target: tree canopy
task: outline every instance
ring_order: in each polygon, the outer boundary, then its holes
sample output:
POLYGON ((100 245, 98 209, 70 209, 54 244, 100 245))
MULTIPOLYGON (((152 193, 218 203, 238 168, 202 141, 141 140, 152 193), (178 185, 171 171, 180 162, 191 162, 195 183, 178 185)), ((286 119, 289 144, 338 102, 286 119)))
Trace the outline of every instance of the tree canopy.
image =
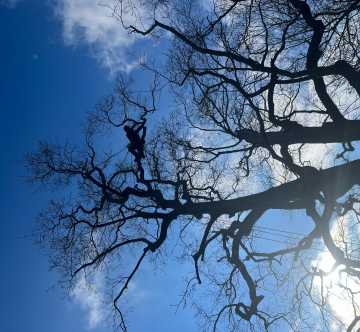
POLYGON ((111 285, 120 328, 127 330, 121 302, 131 281, 140 273, 144 261, 161 253, 169 246, 175 247, 171 254, 193 261, 194 269, 184 287, 184 301, 191 297, 205 326, 214 330, 295 331, 358 330, 360 321, 360 257, 359 252, 360 164, 357 142, 360 138, 360 1, 284 0, 252 0, 146 1, 114 0, 113 14, 119 21, 119 26, 146 43, 158 43, 160 55, 142 61, 139 68, 151 81, 147 90, 133 89, 127 77, 120 77, 112 94, 103 101, 89 118, 84 147, 62 146, 42 143, 38 151, 27 156, 33 181, 56 186, 59 192, 40 217, 41 243, 48 249, 51 261, 71 287, 81 275, 103 270, 117 283, 111 285), (283 220, 282 229, 274 229, 273 218, 283 220), (266 237, 266 233, 280 236, 272 244, 266 237), (301 231, 294 229, 293 219, 300 221, 301 231), (336 305, 347 307, 346 315, 340 313, 336 305), (198 293, 211 294, 205 301, 198 293), (133 261, 131 269, 126 269, 129 261, 133 261), (319 264, 325 256, 327 264, 319 264))

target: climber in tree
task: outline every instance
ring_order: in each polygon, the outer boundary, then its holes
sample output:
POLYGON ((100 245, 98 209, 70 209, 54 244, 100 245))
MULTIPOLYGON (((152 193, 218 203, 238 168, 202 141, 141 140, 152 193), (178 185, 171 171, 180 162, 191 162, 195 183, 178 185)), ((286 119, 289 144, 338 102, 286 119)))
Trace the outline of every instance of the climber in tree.
POLYGON ((129 152, 135 157, 135 161, 138 163, 145 157, 144 152, 145 138, 146 134, 146 130, 145 121, 140 122, 142 123, 135 123, 135 124, 131 126, 125 125, 124 128, 127 137, 129 141, 128 148, 129 152))

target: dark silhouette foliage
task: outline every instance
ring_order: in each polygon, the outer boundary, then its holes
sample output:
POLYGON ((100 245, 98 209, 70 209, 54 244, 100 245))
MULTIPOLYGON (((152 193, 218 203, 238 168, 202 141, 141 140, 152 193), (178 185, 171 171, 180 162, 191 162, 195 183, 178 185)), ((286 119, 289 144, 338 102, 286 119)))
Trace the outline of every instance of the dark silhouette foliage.
POLYGON ((348 0, 290 0, 138 1, 114 1, 114 15, 130 33, 149 42, 164 43, 162 61, 141 63, 141 70, 154 77, 147 92, 132 90, 126 79, 119 79, 114 93, 101 104, 90 119, 84 150, 42 144, 38 152, 29 155, 28 161, 34 181, 66 185, 67 198, 51 202, 49 208, 40 218, 41 241, 48 249, 54 267, 58 268, 71 287, 81 275, 105 269, 117 284, 112 283, 114 306, 120 319, 119 327, 128 330, 119 304, 126 293, 129 283, 140 271, 145 259, 156 256, 172 245, 172 254, 194 262, 194 271, 184 289, 184 301, 194 301, 204 327, 215 330, 260 331, 324 331, 329 330, 358 331, 360 318, 359 298, 360 274, 359 237, 360 169, 359 150, 360 130, 360 1, 348 0), (125 267, 136 255, 131 270, 122 269, 122 277, 116 272, 123 261, 125 267), (202 291, 212 295, 205 301, 199 295, 202 291), (282 227, 274 227, 280 219, 282 227))

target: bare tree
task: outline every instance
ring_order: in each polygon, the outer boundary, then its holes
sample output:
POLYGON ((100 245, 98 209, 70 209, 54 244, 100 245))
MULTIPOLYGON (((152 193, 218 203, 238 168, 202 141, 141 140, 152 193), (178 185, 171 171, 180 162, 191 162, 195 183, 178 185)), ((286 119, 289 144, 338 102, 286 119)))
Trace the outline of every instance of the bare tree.
POLYGON ((216 330, 267 330, 321 331, 335 329, 354 331, 359 328, 360 310, 358 303, 360 266, 358 230, 360 169, 357 146, 360 135, 359 107, 360 85, 360 1, 283 0, 153 1, 140 2, 120 0, 114 3, 114 14, 132 34, 166 40, 166 64, 142 64, 143 70, 152 73, 155 77, 148 92, 132 91, 129 83, 120 78, 113 94, 101 104, 90 122, 82 152, 70 146, 60 147, 44 144, 28 158, 34 180, 44 183, 66 184, 69 194, 66 199, 51 202, 49 209, 41 217, 42 242, 49 247, 53 265, 63 272, 64 279, 73 284, 81 274, 111 266, 111 272, 132 252, 137 258, 131 270, 123 277, 111 273, 118 282, 114 287, 113 305, 119 314, 121 329, 127 330, 119 304, 133 278, 140 272, 143 261, 159 253, 176 238, 181 238, 178 254, 194 261, 194 272, 185 286, 184 300, 191 296, 206 326, 216 330), (276 210, 294 213, 302 220, 304 233, 296 233, 285 213, 276 216, 288 221, 286 228, 275 230, 267 217, 276 210), (97 132, 112 129, 120 131, 124 142, 109 142, 116 152, 100 153, 104 145, 96 142, 97 132), (334 302, 349 304, 347 318, 337 312, 334 302), (161 109, 161 95, 171 99, 166 117, 161 109), (329 255, 333 264, 327 269, 318 263, 324 255, 329 255), (211 301, 202 301, 196 294, 202 290, 209 292, 211 301), (268 243, 265 234, 278 234, 276 246, 268 243), (160 113, 166 118, 159 124, 160 113), (130 17, 135 18, 133 24, 128 23, 130 17))

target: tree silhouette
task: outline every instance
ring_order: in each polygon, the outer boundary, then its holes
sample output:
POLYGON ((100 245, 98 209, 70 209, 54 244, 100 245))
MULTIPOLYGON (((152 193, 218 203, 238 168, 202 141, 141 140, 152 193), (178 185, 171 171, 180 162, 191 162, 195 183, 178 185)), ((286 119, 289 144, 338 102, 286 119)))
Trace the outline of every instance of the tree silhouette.
POLYGON ((132 252, 138 259, 124 277, 113 276, 118 282, 114 287, 113 305, 119 313, 121 329, 127 330, 119 303, 145 259, 160 252, 178 239, 177 254, 194 261, 194 272, 185 286, 184 299, 192 298, 205 325, 215 330, 294 331, 357 330, 360 321, 359 294, 360 263, 358 235, 360 167, 357 142, 360 138, 359 102, 360 90, 360 1, 283 0, 149 1, 144 3, 126 0, 114 2, 114 14, 132 34, 166 42, 166 64, 142 64, 142 69, 155 75, 149 92, 131 90, 131 84, 120 78, 114 93, 102 103, 89 121, 85 148, 82 152, 68 145, 64 147, 42 144, 38 152, 29 155, 28 161, 34 181, 67 185, 68 199, 52 201, 48 210, 41 215, 41 242, 49 247, 53 265, 63 272, 64 279, 73 284, 81 274, 110 267, 112 271, 132 252), (104 153, 96 142, 97 132, 112 129, 119 132, 124 142, 109 142, 117 151, 104 153), (171 110, 159 121, 160 96, 168 95, 171 110), (303 225, 302 232, 295 230, 291 219, 276 209, 296 216, 303 225), (283 229, 275 229, 272 218, 284 218, 283 229), (206 302, 196 294, 203 289, 213 295, 206 302), (326 268, 318 263, 325 254, 332 258, 326 268), (342 306, 347 300, 346 318, 334 304, 342 306), (126 18, 134 16, 136 24, 127 24, 126 18))

